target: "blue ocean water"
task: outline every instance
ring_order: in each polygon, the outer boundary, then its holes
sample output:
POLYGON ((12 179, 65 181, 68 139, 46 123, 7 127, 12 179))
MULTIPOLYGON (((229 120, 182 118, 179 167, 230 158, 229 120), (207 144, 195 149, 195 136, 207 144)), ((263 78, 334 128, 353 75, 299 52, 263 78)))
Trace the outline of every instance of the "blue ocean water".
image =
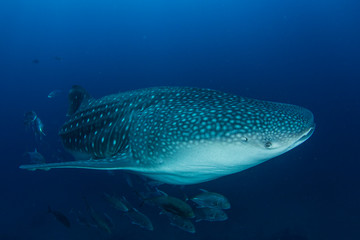
MULTIPOLYGON (((1 121, 0 228, 0 239, 89 239, 239 239, 250 240, 340 239, 345 240, 360 239, 360 188, 359 167, 360 67, 360 5, 357 1, 321 0, 305 1, 225 0, 185 0, 181 1, 147 0, 74 0, 34 1, 15 0, 0 2, 0 36, 1 121), (298 147, 283 155, 243 172, 205 183, 183 187, 161 186, 162 190, 178 196, 197 193, 202 188, 221 193, 228 197, 233 207, 227 211, 229 219, 223 222, 195 222, 196 234, 190 234, 172 226, 154 207, 142 206, 133 189, 127 182, 129 175, 119 172, 70 169, 31 172, 18 169, 18 165, 29 162, 24 153, 36 149, 51 161, 73 159, 63 149, 57 133, 65 120, 68 106, 67 93, 74 83, 83 86, 95 97, 135 89, 156 86, 185 86, 209 88, 253 98, 302 105, 314 113, 317 129, 311 138, 298 147), (128 219, 112 209, 102 198, 104 192, 126 195, 132 203, 152 219, 155 231, 148 231, 130 223, 128 219), (78 211, 86 212, 83 195, 98 212, 107 212, 115 226, 111 236, 98 229, 77 224, 76 217, 78 211), (42 120, 46 134, 42 140, 36 139, 23 123, 24 112, 34 110, 42 120), (66 215, 71 223, 71 228, 66 228, 47 212, 48 205, 66 215), (49 99, 47 94, 56 89, 63 90, 57 97, 49 99)), ((133 182, 142 181, 130 174, 133 182)))

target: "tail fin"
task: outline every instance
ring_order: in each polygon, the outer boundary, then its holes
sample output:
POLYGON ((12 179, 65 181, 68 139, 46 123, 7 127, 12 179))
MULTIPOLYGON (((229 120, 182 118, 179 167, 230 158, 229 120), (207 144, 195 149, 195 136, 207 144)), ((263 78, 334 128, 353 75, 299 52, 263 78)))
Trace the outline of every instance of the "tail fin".
POLYGON ((88 104, 89 102, 92 98, 88 92, 82 87, 78 85, 74 85, 70 90, 68 95, 69 103, 69 107, 67 115, 69 116, 75 113, 81 106, 81 105, 88 104))

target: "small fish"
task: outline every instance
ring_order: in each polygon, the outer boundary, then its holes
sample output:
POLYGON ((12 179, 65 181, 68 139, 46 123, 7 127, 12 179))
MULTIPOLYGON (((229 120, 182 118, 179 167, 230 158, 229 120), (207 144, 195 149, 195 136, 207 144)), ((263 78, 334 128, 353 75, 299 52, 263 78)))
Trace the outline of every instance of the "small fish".
POLYGON ((158 189, 157 188, 153 189, 146 188, 146 191, 144 192, 139 192, 135 191, 135 192, 140 198, 142 202, 143 203, 141 204, 146 203, 150 205, 155 206, 157 205, 155 201, 154 203, 152 200, 158 198, 156 197, 164 196, 168 196, 165 192, 161 191, 158 189))
POLYGON ((186 218, 192 218, 196 217, 190 205, 180 199, 175 197, 169 196, 165 193, 164 193, 158 190, 158 192, 162 193, 162 195, 142 200, 147 201, 155 205, 156 205, 163 210, 170 213, 186 218))
POLYGON ((129 174, 125 174, 123 175, 127 184, 130 188, 134 188, 134 184, 132 180, 130 175, 129 174))
POLYGON ((68 154, 70 153, 68 153, 62 150, 58 149, 56 150, 58 151, 54 151, 51 155, 51 158, 56 160, 58 162, 62 162, 66 160, 68 158, 72 156, 68 154))
POLYGON ((85 203, 87 207, 87 209, 91 217, 91 218, 97 227, 103 231, 109 234, 112 234, 112 229, 111 231, 112 225, 112 223, 111 222, 106 214, 103 216, 92 208, 87 201, 87 200, 88 199, 84 198, 85 203))
POLYGON ((123 196, 123 198, 117 198, 119 197, 112 196, 106 193, 104 193, 104 196, 107 201, 112 205, 112 207, 120 211, 124 212, 128 212, 129 210, 128 206, 127 208, 126 200, 123 196))
POLYGON ((46 134, 44 132, 44 126, 42 122, 38 116, 35 120, 35 130, 37 133, 38 134, 41 136, 41 135, 45 136, 46 134))
POLYGON ((52 214, 58 221, 68 228, 70 228, 71 227, 70 222, 66 216, 62 213, 58 211, 52 210, 50 206, 48 206, 48 212, 52 214))
POLYGON ((228 217, 227 215, 223 210, 215 208, 209 208, 205 207, 207 208, 199 208, 195 209, 196 218, 196 222, 203 221, 201 220, 208 221, 224 221, 228 219, 228 217))
POLYGON ((188 219, 186 219, 180 216, 174 214, 168 213, 165 212, 165 215, 167 215, 170 221, 170 225, 174 226, 180 229, 190 233, 195 233, 196 231, 194 224, 188 219))
POLYGON ((28 155, 30 158, 30 162, 33 163, 44 163, 46 162, 45 159, 42 154, 39 153, 36 148, 35 148, 34 152, 26 152, 25 155, 28 155))
POLYGON ((63 90, 55 90, 53 91, 48 94, 48 98, 54 98, 60 95, 61 95, 62 91, 63 90))
POLYGON ((54 59, 61 62, 63 61, 63 58, 58 56, 54 56, 54 59))
POLYGON ((37 114, 33 111, 29 111, 25 113, 24 116, 24 123, 25 125, 29 125, 33 124, 33 123, 37 117, 37 114))
POLYGON ((28 111, 30 112, 26 112, 24 116, 24 124, 29 127, 34 131, 35 135, 40 137, 41 140, 41 137, 46 135, 44 132, 44 126, 41 120, 34 111, 28 111))
POLYGON ((104 212, 103 214, 104 216, 104 220, 107 224, 107 225, 111 227, 109 228, 113 228, 114 224, 112 219, 108 214, 104 212))
POLYGON ((83 226, 94 228, 98 227, 97 226, 89 221, 79 210, 76 214, 75 212, 76 216, 76 219, 77 223, 78 223, 83 226))
POLYGON ((204 207, 212 208, 225 209, 230 209, 231 206, 230 203, 226 197, 218 193, 210 192, 206 191, 208 190, 200 189, 203 192, 199 194, 190 199, 197 204, 199 208, 204 207))
POLYGON ((147 181, 146 184, 148 186, 151 188, 156 188, 164 184, 166 183, 164 183, 159 181, 153 180, 151 181, 147 181))
POLYGON ((153 225, 150 219, 145 215, 135 208, 131 208, 126 214, 129 218, 131 221, 131 223, 139 226, 150 231, 153 231, 153 225))

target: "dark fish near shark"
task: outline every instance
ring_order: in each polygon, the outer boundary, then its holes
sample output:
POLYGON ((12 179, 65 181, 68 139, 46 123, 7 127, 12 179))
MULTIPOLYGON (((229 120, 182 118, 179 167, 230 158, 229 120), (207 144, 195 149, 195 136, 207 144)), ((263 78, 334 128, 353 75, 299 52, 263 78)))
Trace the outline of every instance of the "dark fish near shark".
POLYGON ((52 214, 57 220, 65 226, 65 227, 70 228, 71 226, 69 219, 62 213, 58 211, 52 210, 50 206, 48 206, 48 212, 52 214))
POLYGON ((54 56, 54 59, 60 62, 64 61, 63 60, 63 58, 58 56, 54 56))
POLYGON ((65 148, 74 154, 78 161, 45 164, 23 165, 19 168, 32 170, 58 168, 81 168, 111 170, 121 169, 135 172, 159 181, 171 184, 193 184, 207 181, 242 171, 286 152, 302 143, 311 136, 315 128, 313 114, 307 109, 294 105, 256 100, 207 89, 176 87, 159 87, 132 91, 110 95, 98 99, 92 98, 81 86, 73 86, 69 93, 70 106, 68 111, 69 119, 62 127, 59 133, 65 148))

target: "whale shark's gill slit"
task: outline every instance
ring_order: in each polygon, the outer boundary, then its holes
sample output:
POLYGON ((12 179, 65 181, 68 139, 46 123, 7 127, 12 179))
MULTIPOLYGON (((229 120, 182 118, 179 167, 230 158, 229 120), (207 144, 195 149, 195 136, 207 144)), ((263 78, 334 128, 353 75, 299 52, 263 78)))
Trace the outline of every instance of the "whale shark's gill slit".
POLYGON ((75 113, 73 119, 65 123, 59 134, 61 137, 66 148, 72 151, 79 151, 91 155, 95 158, 104 158, 111 157, 120 152, 128 145, 128 134, 130 121, 129 116, 125 111, 119 111, 118 109, 122 107, 120 104, 100 104, 97 111, 91 111, 75 113))

